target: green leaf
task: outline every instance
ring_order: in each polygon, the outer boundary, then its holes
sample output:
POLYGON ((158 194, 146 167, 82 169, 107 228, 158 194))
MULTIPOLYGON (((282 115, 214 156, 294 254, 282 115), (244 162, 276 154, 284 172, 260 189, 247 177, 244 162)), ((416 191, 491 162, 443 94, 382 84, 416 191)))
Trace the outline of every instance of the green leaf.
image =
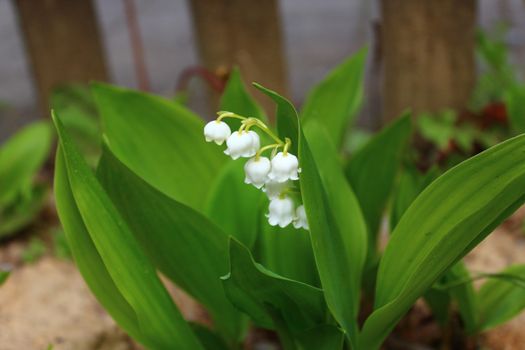
POLYGON ((5 283, 8 278, 10 274, 10 271, 8 271, 0 270, 0 286, 1 286, 5 283))
POLYGON ((473 285, 469 280, 470 278, 470 274, 464 263, 460 261, 453 266, 445 275, 446 283, 455 283, 460 283, 457 286, 451 287, 448 291, 451 297, 456 303, 465 327, 465 331, 470 334, 476 330, 477 310, 476 296, 473 285), (463 284, 458 282, 466 281, 463 284))
POLYGON ((135 339, 142 343, 146 343, 141 334, 135 313, 131 306, 118 289, 108 271, 89 234, 73 197, 70 186, 64 157, 59 146, 56 158, 54 183, 57 211, 77 266, 90 289, 101 304, 121 327, 135 339))
POLYGON ((363 82, 367 52, 367 48, 363 48, 351 57, 334 69, 327 77, 311 90, 302 109, 301 115, 303 123, 306 125, 312 120, 316 120, 319 124, 324 126, 337 147, 340 146, 345 132, 349 123, 355 118, 363 100, 363 82))
POLYGON ((354 349, 357 335, 357 320, 360 284, 366 249, 366 227, 356 199, 351 189, 346 182, 340 166, 335 148, 323 129, 314 126, 307 128, 308 142, 302 131, 300 135, 299 156, 302 171, 300 177, 301 192, 308 219, 313 250, 327 304, 335 318, 347 333, 354 349))
POLYGON ((425 301, 430 308, 432 312, 433 316, 439 324, 442 327, 446 325, 449 319, 450 306, 451 300, 449 293, 445 291, 439 289, 431 288, 424 295, 425 301))
MULTIPOLYGON (((242 79, 239 69, 236 66, 231 72, 223 94, 220 101, 220 109, 224 111, 230 111, 248 117, 255 117, 264 120, 265 122, 266 118, 264 111, 247 91, 242 79)), ((226 118, 225 121, 230 121, 233 119, 226 118)))
POLYGON ((344 333, 338 327, 331 325, 321 325, 296 335, 299 344, 299 348, 305 350, 332 350, 343 349, 344 339, 344 333))
POLYGON ((229 348, 222 338, 208 328, 199 324, 195 323, 189 323, 193 331, 199 339, 203 346, 207 350, 229 350, 229 348))
POLYGON ((322 290, 303 283, 282 277, 266 269, 260 264, 255 263, 248 249, 239 242, 232 238, 230 242, 230 273, 222 279, 226 293, 233 304, 246 313, 261 327, 280 330, 284 329, 292 334, 303 332, 313 327, 325 324, 327 317, 327 310, 322 290))
POLYGON ((313 122, 307 135, 314 140, 313 155, 303 133, 299 127, 299 121, 295 109, 291 103, 276 93, 260 86, 255 86, 271 97, 278 104, 277 117, 277 124, 282 126, 279 130, 280 137, 291 137, 293 146, 298 144, 299 159, 302 170, 300 178, 301 191, 310 227, 310 235, 316 262, 328 306, 335 318, 349 334, 351 342, 356 340, 360 282, 366 247, 366 227, 356 198, 347 183, 337 159, 337 150, 325 132, 313 122), (298 143, 294 140, 298 134, 298 143))
POLYGON ((424 139, 428 140, 440 149, 445 149, 449 144, 450 140, 456 136, 459 126, 456 125, 457 115, 455 111, 450 110, 446 110, 439 113, 424 113, 417 115, 416 121, 419 132, 424 139))
POLYGON ((273 100, 277 104, 276 115, 277 129, 279 136, 283 141, 288 138, 292 141, 291 146, 289 149, 290 153, 297 154, 298 146, 298 124, 297 111, 291 102, 277 93, 254 82, 254 86, 273 100))
POLYGON ((175 199, 198 210, 203 210, 208 193, 217 173, 221 168, 226 158, 216 145, 204 142, 203 132, 204 122, 187 109, 180 105, 156 96, 96 83, 91 86, 102 118, 104 132, 111 151, 127 166, 151 185, 175 199))
POLYGON ((123 327, 138 340, 153 349, 171 349, 175 347, 194 349, 202 348, 188 325, 184 320, 157 276, 154 268, 141 250, 131 231, 78 152, 60 121, 54 116, 55 124, 60 137, 60 147, 57 158, 57 176, 55 180, 58 211, 74 255, 86 280, 100 301, 123 327))
POLYGON ((6 237, 18 231, 31 223, 35 219, 47 202, 49 193, 49 189, 47 184, 43 185, 36 185, 31 188, 28 195, 20 195, 16 197, 11 204, 6 207, 0 209, 0 238, 6 237))
POLYGON ((512 128, 516 133, 525 133, 525 107, 523 103, 525 99, 525 86, 516 85, 506 91, 503 97, 507 108, 509 120, 512 128))
POLYGON ((60 86, 52 91, 51 100, 52 109, 58 113, 66 129, 73 139, 90 166, 95 167, 101 152, 101 130, 97 110, 89 87, 85 85, 69 84, 70 85, 60 86))
MULTIPOLYGON (((269 226, 264 219, 262 223, 261 235, 262 257, 264 262, 271 270, 284 276, 310 284, 315 285, 319 283, 312 251, 310 240, 303 230, 299 231, 291 227, 283 229, 269 226)), ((276 121, 279 137, 283 140, 289 138, 292 142, 289 151, 293 154, 298 154, 298 115, 292 103, 282 96, 277 93, 258 84, 254 83, 254 86, 273 100, 276 105, 276 121)))
POLYGON ((50 126, 47 122, 35 122, 25 127, 14 135, 4 143, 0 149, 0 190, 0 207, 9 205, 25 188, 30 188, 33 178, 48 157, 53 136, 50 126))
POLYGON ((402 217, 395 230, 381 260, 377 280, 375 310, 366 321, 362 331, 360 342, 361 347, 367 349, 376 349, 407 310, 445 271, 467 253, 520 205, 524 202, 525 174, 525 134, 502 143, 458 165, 440 177, 425 189, 412 204, 402 217))
POLYGON ((245 245, 251 248, 254 244, 257 236, 260 214, 264 200, 264 194, 253 186, 244 183, 244 164, 240 161, 236 162, 232 161, 222 169, 221 173, 217 175, 217 179, 214 186, 211 190, 205 212, 207 216, 225 232, 227 232, 235 237, 245 245))
POLYGON ((373 260, 377 254, 378 244, 377 237, 384 210, 395 181, 396 175, 399 168, 404 150, 408 142, 411 132, 410 114, 406 113, 376 135, 360 150, 351 158, 345 169, 346 175, 358 199, 368 226, 368 259, 373 260))
POLYGON ((191 208, 172 199, 152 187, 131 171, 105 147, 100 161, 97 176, 149 259, 168 277, 203 304, 211 314, 218 328, 232 341, 237 340, 242 329, 240 314, 230 303, 223 292, 220 277, 228 272, 228 236, 204 216, 191 208))
POLYGON ((464 325, 465 331, 470 334, 475 331, 476 327, 477 312, 476 307, 476 297, 472 282, 472 279, 469 272, 461 260, 447 271, 434 286, 425 293, 425 299, 431 308, 434 315, 443 327, 449 320, 452 300, 454 301, 459 312, 464 325))
POLYGON ((354 308, 357 312, 359 305, 359 290, 366 256, 367 238, 367 230, 364 218, 356 196, 345 178, 341 162, 338 158, 338 153, 326 130, 319 126, 317 122, 312 122, 303 129, 312 152, 331 208, 341 234, 346 245, 345 249, 348 256, 350 277, 353 284, 352 291, 349 296, 354 302, 354 308))
MULTIPOLYGON (((314 286, 320 286, 319 278, 313 254, 309 232, 303 230, 299 230, 290 225, 284 228, 269 225, 265 217, 261 219, 261 226, 259 239, 261 248, 261 263, 270 270, 284 277, 296 280, 314 286)), ((268 209, 264 209, 264 214, 268 209)))
POLYGON ((392 194, 392 202, 390 212, 390 229, 393 230, 406 210, 415 199, 439 174, 439 169, 436 167, 431 168, 426 174, 422 174, 415 165, 410 164, 405 166, 401 173, 399 181, 392 194))
MULTIPOLYGON (((520 313, 525 307, 525 283, 516 284, 512 278, 499 278, 497 279, 492 279, 483 284, 477 296, 477 302, 479 314, 479 318, 478 331, 485 331, 504 323, 520 313)), ((525 279, 525 265, 514 265, 504 270, 503 274, 515 277, 523 282, 525 279)))

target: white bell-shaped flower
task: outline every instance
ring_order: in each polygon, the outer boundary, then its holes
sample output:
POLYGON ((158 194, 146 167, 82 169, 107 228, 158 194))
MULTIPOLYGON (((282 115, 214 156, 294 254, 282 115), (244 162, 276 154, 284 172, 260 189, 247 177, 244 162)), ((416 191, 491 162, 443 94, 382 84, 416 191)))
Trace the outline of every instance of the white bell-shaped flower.
POLYGON ((289 182, 279 182, 271 180, 270 180, 268 181, 267 181, 263 188, 263 192, 265 192, 269 199, 273 199, 279 197, 285 189, 289 186, 289 182))
POLYGON ((292 200, 288 197, 283 198, 279 197, 270 201, 269 208, 269 212, 267 215, 269 224, 273 226, 277 225, 281 227, 285 227, 293 221, 294 217, 294 204, 292 200))
POLYGON ((205 138, 207 142, 214 142, 219 145, 220 145, 230 137, 231 131, 229 127, 225 122, 215 120, 206 124, 204 128, 204 132, 205 138))
POLYGON ((232 157, 234 160, 240 157, 253 157, 260 148, 260 142, 259 135, 253 131, 236 131, 226 140, 227 148, 224 153, 232 157))
POLYGON ((296 208, 295 217, 293 221, 293 226, 298 229, 300 228, 304 228, 305 230, 309 230, 309 227, 307 219, 305 209, 303 204, 296 208))
POLYGON ((256 188, 260 189, 268 180, 268 174, 271 169, 271 163, 269 159, 265 157, 258 157, 252 158, 245 163, 244 168, 246 177, 245 178, 245 183, 249 184, 253 184, 256 188))
POLYGON ((301 170, 298 168, 299 164, 297 157, 290 153, 279 152, 279 153, 272 158, 271 163, 272 168, 268 176, 272 180, 278 182, 284 182, 288 180, 299 180, 298 174, 301 170))

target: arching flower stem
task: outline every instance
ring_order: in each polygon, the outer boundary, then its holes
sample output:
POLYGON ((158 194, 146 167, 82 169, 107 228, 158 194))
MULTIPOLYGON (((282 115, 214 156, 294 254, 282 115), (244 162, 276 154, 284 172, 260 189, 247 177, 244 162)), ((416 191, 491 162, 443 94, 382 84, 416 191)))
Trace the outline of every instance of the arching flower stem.
POLYGON ((242 120, 242 125, 239 131, 244 131, 242 130, 248 131, 252 126, 256 126, 263 131, 281 146, 286 144, 267 126, 267 125, 259 119, 251 117, 246 117, 227 111, 217 111, 218 116, 217 121, 220 121, 225 118, 233 118, 242 120))
POLYGON ((258 160, 264 151, 271 149, 274 149, 274 151, 283 146, 282 144, 272 144, 270 145, 265 146, 261 148, 260 148, 258 152, 256 153, 255 158, 258 160))

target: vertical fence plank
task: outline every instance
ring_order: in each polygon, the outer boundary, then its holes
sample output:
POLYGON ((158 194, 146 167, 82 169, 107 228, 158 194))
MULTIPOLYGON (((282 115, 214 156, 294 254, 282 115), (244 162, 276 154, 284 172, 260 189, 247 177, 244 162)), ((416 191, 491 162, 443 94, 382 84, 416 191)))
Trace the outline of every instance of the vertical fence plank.
POLYGON ((18 12, 19 22, 21 28, 34 77, 40 104, 43 113, 48 114, 50 92, 57 85, 70 82, 87 82, 91 80, 107 80, 108 75, 104 59, 104 55, 92 0, 14 0, 18 12))
MULTIPOLYGON (((238 65, 246 82, 256 81, 274 90, 286 94, 287 90, 286 76, 279 9, 277 0, 226 0, 222 1, 212 0, 190 0, 191 7, 198 48, 202 63, 211 70, 230 69, 232 65, 238 65)), ((270 102, 259 94, 255 95, 266 108, 272 106, 270 102)))
POLYGON ((475 46, 476 0, 442 0, 438 1, 428 0, 382 0, 381 5, 382 22, 381 39, 384 63, 384 116, 387 120, 397 117, 404 108, 410 108, 416 113, 425 111, 434 112, 447 108, 460 109, 467 105, 475 82, 475 46))

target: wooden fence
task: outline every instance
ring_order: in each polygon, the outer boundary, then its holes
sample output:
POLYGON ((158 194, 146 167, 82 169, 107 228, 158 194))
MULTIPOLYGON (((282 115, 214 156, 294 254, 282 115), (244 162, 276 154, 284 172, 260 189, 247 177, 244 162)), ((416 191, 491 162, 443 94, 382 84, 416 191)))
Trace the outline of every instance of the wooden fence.
MULTIPOLYGON (((475 0, 466 0, 459 4, 454 0, 431 1, 409 0, 381 0, 382 22, 377 25, 377 36, 371 52, 377 56, 369 62, 381 66, 379 80, 384 81, 382 95, 385 119, 390 119, 406 107, 414 107, 416 111, 465 106, 475 77, 474 56, 475 0)), ((287 94, 286 66, 283 50, 283 37, 278 0, 188 0, 201 64, 211 71, 227 71, 234 65, 238 65, 247 81, 264 81, 268 86, 287 94)), ((108 80, 109 76, 102 43, 92 0, 12 0, 16 7, 42 110, 47 112, 50 92, 58 84, 96 80, 108 80)), ((141 67, 144 63, 141 57, 140 32, 137 26, 133 0, 123 0, 135 58, 136 74, 141 88, 148 89, 149 83, 141 67)))

